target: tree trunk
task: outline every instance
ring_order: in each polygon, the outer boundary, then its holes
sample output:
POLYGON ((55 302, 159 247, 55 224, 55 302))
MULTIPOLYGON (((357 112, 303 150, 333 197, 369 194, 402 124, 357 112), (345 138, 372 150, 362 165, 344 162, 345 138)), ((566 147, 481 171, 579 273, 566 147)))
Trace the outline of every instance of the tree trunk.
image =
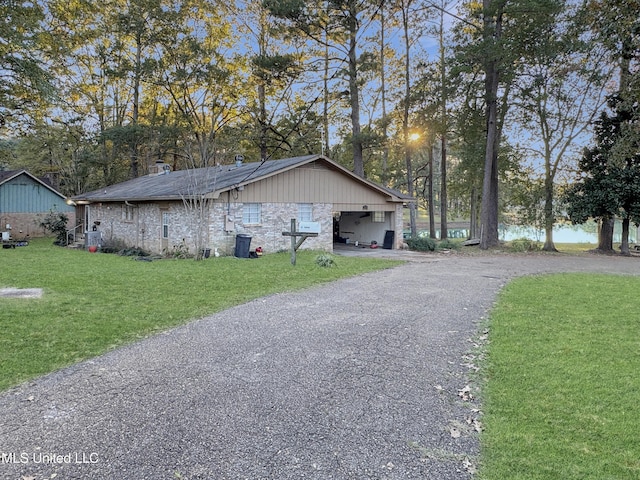
POLYGON ((448 129, 447 114, 447 83, 445 54, 444 31, 444 2, 442 2, 442 9, 440 13, 439 38, 440 68, 440 82, 441 94, 440 98, 441 132, 441 189, 440 202, 441 228, 440 240, 448 239, 447 210, 448 204, 447 187, 447 133, 448 129))
POLYGON ((470 200, 470 216, 469 231, 469 235, 467 239, 474 239, 479 238, 480 234, 478 230, 478 213, 477 198, 478 196, 476 187, 474 186, 471 191, 470 200))
POLYGON ((358 24, 353 11, 349 24, 350 41, 348 58, 349 56, 349 87, 351 107, 352 135, 352 140, 354 163, 354 173, 359 176, 365 178, 363 152, 360 122, 359 99, 359 89, 357 75, 357 38, 358 24))
MULTIPOLYGON (((402 10, 403 26, 405 46, 405 67, 404 72, 405 88, 405 92, 403 104, 403 113, 402 122, 406 169, 407 187, 409 196, 414 197, 413 175, 411 158, 412 150, 410 143, 410 137, 409 114, 411 89, 410 76, 410 49, 409 28, 408 24, 409 18, 408 6, 403 5, 402 10)), ((409 204, 410 212, 410 221, 411 237, 417 236, 416 215, 416 205, 413 201, 409 204)))
POLYGON ((447 201, 448 203, 447 194, 447 166, 446 168, 447 161, 446 140, 446 136, 443 134, 441 138, 441 187, 440 204, 441 228, 440 239, 443 240, 448 238, 447 213, 447 201))
POLYGON ((136 178, 139 176, 138 140, 139 132, 136 130, 139 122, 139 103, 141 78, 142 46, 142 41, 140 32, 138 32, 136 36, 136 58, 134 70, 133 102, 132 109, 132 125, 134 128, 134 135, 132 136, 130 148, 130 178, 136 178))
POLYGON ((323 117, 322 121, 323 125, 323 141, 322 154, 330 156, 329 131, 329 59, 328 42, 325 46, 324 55, 323 86, 323 117))
MULTIPOLYGON (((414 191, 412 164, 411 155, 411 149, 408 143, 408 130, 405 128, 405 159, 407 174, 406 172, 407 182, 407 192, 409 196, 413 198, 415 194, 414 191)), ((416 204, 413 200, 409 202, 410 226, 411 236, 414 237, 417 235, 416 215, 416 204)))
MULTIPOLYGON (((497 105, 495 98, 489 102, 487 117, 488 119, 487 142, 485 154, 485 166, 481 210, 481 222, 482 228, 480 248, 484 250, 499 245, 498 226, 498 192, 497 139, 496 122, 497 105)), ((497 77, 495 83, 497 92, 497 77)))
MULTIPOLYGON (((481 213, 481 235, 480 248, 485 250, 499 245, 498 224, 498 148, 500 140, 500 131, 498 127, 498 100, 499 74, 496 56, 494 52, 489 52, 490 57, 485 64, 485 86, 487 129, 485 152, 485 161, 481 213)), ((495 22, 489 14, 489 9, 492 0, 483 0, 485 38, 493 38, 494 42, 500 39, 502 23, 502 15, 498 13, 495 22)))
POLYGON ((553 228, 555 219, 553 213, 553 178, 547 173, 545 180, 545 198, 544 211, 545 233, 545 242, 543 248, 544 251, 556 252, 557 250, 554 244, 553 237, 553 228))
POLYGON ((258 89, 259 115, 260 136, 259 140, 260 158, 262 160, 268 158, 268 142, 267 138, 268 132, 266 105, 266 97, 265 86, 262 79, 260 79, 257 89, 258 89))
POLYGON ((380 53, 380 81, 382 120, 383 151, 382 154, 381 179, 383 185, 388 186, 389 182, 388 166, 389 154, 389 144, 388 127, 386 107, 386 76, 385 45, 385 12, 384 10, 385 4, 383 1, 380 5, 380 22, 381 26, 380 53))
POLYGON ((606 217, 601 220, 599 225, 598 236, 599 243, 596 251, 603 253, 614 253, 613 246, 613 242, 614 220, 613 218, 606 217))
POLYGON ((629 256, 631 255, 629 245, 629 238, 630 222, 629 218, 623 218, 622 223, 622 239, 620 249, 622 255, 629 256))
POLYGON ((434 239, 436 238, 435 221, 435 216, 433 198, 433 170, 434 162, 433 145, 429 141, 428 150, 428 161, 429 165, 428 180, 428 202, 429 224, 429 236, 434 239))

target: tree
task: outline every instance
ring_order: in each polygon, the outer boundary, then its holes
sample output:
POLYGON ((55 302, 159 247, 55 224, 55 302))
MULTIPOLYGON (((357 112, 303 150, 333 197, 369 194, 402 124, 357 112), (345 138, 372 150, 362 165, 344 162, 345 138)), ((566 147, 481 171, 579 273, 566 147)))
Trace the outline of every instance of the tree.
POLYGON ((427 154, 427 162, 416 169, 416 182, 418 183, 422 180, 422 188, 415 189, 420 192, 422 198, 426 199, 426 204, 429 220, 429 237, 434 239, 437 238, 435 224, 434 186, 434 169, 435 165, 434 158, 434 150, 435 134, 434 129, 424 128, 426 134, 424 139, 424 143, 427 154))
POLYGON ((44 41, 45 35, 42 25, 44 14, 41 5, 35 2, 15 0, 0 0, 0 79, 0 128, 4 127, 17 117, 29 115, 30 111, 37 107, 38 100, 53 95, 51 79, 41 54, 45 47, 44 41))
POLYGON ((277 144, 272 146, 274 151, 279 151, 283 156, 292 157, 302 155, 316 154, 322 151, 322 117, 318 115, 315 111, 311 110, 308 102, 303 98, 295 97, 286 103, 286 114, 280 116, 273 127, 274 134, 277 144))
MULTIPOLYGON (((623 102, 633 104, 640 96, 640 81, 636 65, 634 74, 631 66, 634 62, 637 66, 640 48, 640 21, 637 1, 615 0, 587 0, 585 9, 587 21, 599 41, 609 53, 610 61, 618 67, 620 76, 618 93, 623 102)), ((603 228, 608 229, 601 237, 613 239, 613 221, 603 223, 603 228)), ((608 248, 608 244, 602 246, 608 248)))
MULTIPOLYGON (((487 53, 483 64, 485 76, 486 128, 487 127, 484 161, 484 170, 481 211, 481 222, 482 223, 480 249, 487 249, 499 244, 498 233, 498 151, 502 130, 502 123, 500 119, 500 109, 504 118, 508 106, 506 102, 507 94, 503 97, 505 101, 500 105, 498 101, 498 94, 505 67, 499 64, 504 47, 501 45, 503 37, 504 2, 499 2, 495 0, 483 0, 483 39, 487 53)), ((505 90, 510 91, 511 82, 506 82, 505 90)))
MULTIPOLYGON (((402 116, 402 130, 407 183, 407 192, 410 197, 414 197, 415 191, 414 178, 414 174, 412 162, 412 147, 411 142, 419 138, 419 134, 415 134, 417 138, 412 138, 410 122, 411 102, 411 57, 410 50, 411 44, 409 20, 411 13, 410 8, 413 0, 402 0, 399 7, 402 17, 402 24, 405 55, 404 60, 404 92, 402 116)), ((412 238, 417 235, 416 216, 416 204, 412 200, 409 204, 410 220, 410 230, 412 238)))
POLYGON ((514 123, 521 123, 531 134, 528 149, 535 156, 534 161, 542 161, 544 169, 543 183, 544 201, 544 223, 545 239, 543 251, 556 251, 553 239, 553 228, 556 217, 554 213, 554 185, 557 174, 567 162, 567 158, 580 137, 589 129, 605 101, 604 89, 611 72, 607 64, 603 49, 585 31, 584 17, 576 14, 574 8, 567 8, 556 24, 549 27, 550 33, 532 55, 528 69, 520 76, 514 98, 517 113, 513 116, 514 123))
POLYGON ((596 146, 586 149, 580 162, 581 178, 567 191, 568 213, 573 223, 583 223, 592 218, 598 219, 600 223, 598 251, 605 253, 613 253, 612 236, 612 229, 607 228, 619 214, 623 219, 623 229, 622 254, 629 254, 628 235, 630 222, 640 223, 640 135, 627 136, 627 128, 630 124, 636 128, 640 121, 640 109, 637 103, 635 109, 631 109, 617 96, 610 98, 610 106, 614 113, 613 115, 603 112, 596 126, 596 146))
POLYGON ((303 35, 327 50, 327 59, 330 50, 340 56, 340 62, 346 66, 337 71, 345 74, 348 89, 344 92, 349 98, 351 124, 350 141, 352 146, 353 172, 360 176, 365 177, 364 158, 364 144, 360 116, 360 70, 362 65, 359 50, 362 32, 366 30, 373 17, 372 13, 377 10, 378 4, 359 0, 329 0, 319 3, 301 1, 291 2, 282 2, 278 0, 264 0, 263 3, 273 16, 285 22, 299 35, 303 35))
POLYGON ((459 161, 451 173, 451 193, 461 199, 468 207, 458 214, 469 217, 469 239, 479 239, 481 232, 479 219, 480 215, 480 203, 482 190, 483 168, 483 160, 486 139, 485 118, 481 99, 475 95, 472 86, 474 82, 465 82, 466 86, 472 88, 463 88, 459 93, 460 100, 453 115, 454 120, 452 140, 451 145, 459 161))
POLYGON ((54 244, 61 246, 67 246, 67 230, 68 216, 64 213, 51 210, 43 219, 40 226, 51 233, 55 234, 56 238, 54 244))
POLYGON ((481 66, 484 76, 484 93, 486 128, 481 214, 481 235, 480 248, 485 249, 498 245, 499 197, 498 193, 499 175, 498 155, 503 132, 504 120, 511 104, 511 93, 515 80, 525 67, 533 52, 537 50, 562 7, 562 0, 483 0, 482 4, 471 2, 467 5, 469 16, 464 28, 467 32, 467 43, 458 51, 470 61, 481 66))
MULTIPOLYGON (((246 63, 240 56, 227 56, 226 52, 232 43, 231 30, 219 5, 203 2, 196 14, 183 17, 183 21, 173 32, 172 37, 165 40, 157 81, 167 92, 173 107, 179 114, 182 128, 181 149, 186 168, 192 171, 182 193, 183 203, 191 221, 194 234, 196 261, 202 258, 208 235, 208 214, 213 199, 204 194, 206 186, 214 185, 219 163, 225 163, 227 151, 220 137, 225 132, 242 123, 245 112, 245 104, 249 90, 244 86, 245 80, 243 73, 246 63)), ((189 12, 188 2, 180 6, 189 12)))
POLYGON ((81 193, 101 186, 94 174, 90 157, 95 147, 86 137, 86 133, 78 126, 52 122, 47 124, 38 121, 30 130, 30 135, 22 137, 16 142, 15 153, 15 166, 25 167, 35 175, 49 177, 57 190, 69 196, 81 193))
MULTIPOLYGON (((196 14, 182 17, 181 24, 175 28, 171 37, 164 40, 162 58, 159 62, 158 75, 155 82, 163 88, 177 113, 183 134, 181 139, 186 167, 191 168, 207 167, 230 160, 224 156, 235 153, 222 148, 220 136, 225 129, 241 124, 246 113, 245 105, 250 100, 251 90, 246 87, 246 77, 244 73, 247 61, 239 55, 227 54, 234 40, 224 11, 220 9, 218 4, 203 2, 196 14)), ((189 2, 179 7, 189 11, 189 2)))
POLYGON ((129 151, 130 177, 135 179, 140 173, 139 159, 140 147, 143 142, 144 128, 140 126, 140 107, 144 92, 142 90, 145 83, 149 84, 153 78, 159 62, 158 53, 163 42, 167 40, 171 33, 173 24, 179 21, 179 13, 171 9, 164 0, 115 0, 111 14, 117 35, 113 44, 114 51, 120 56, 121 60, 112 74, 128 81, 130 91, 131 106, 127 113, 130 118, 125 127, 129 129, 127 146, 129 151))
POLYGON ((119 136, 108 134, 109 129, 123 127, 126 123, 130 90, 122 70, 123 56, 112 28, 114 24, 113 13, 119 10, 111 3, 69 2, 60 0, 50 0, 48 7, 48 21, 52 33, 58 40, 56 55, 59 60, 50 66, 56 77, 59 102, 50 106, 47 115, 55 124, 66 125, 75 130, 82 130, 85 141, 85 151, 89 151, 87 143, 92 145, 90 160, 95 177, 101 176, 96 186, 109 185, 129 178, 126 145, 118 143, 119 136))
MULTIPOLYGON (((277 127, 278 116, 287 116, 289 112, 288 104, 295 102, 292 98, 301 93, 293 87, 303 73, 302 65, 305 56, 301 40, 297 37, 289 38, 275 25, 274 20, 262 3, 250 3, 239 15, 239 27, 246 42, 245 51, 249 52, 251 75, 247 85, 256 92, 249 96, 247 111, 252 121, 246 125, 246 135, 250 137, 259 151, 259 158, 264 160, 290 150, 290 136, 294 130, 279 131, 277 127)), ((309 108, 313 107, 313 102, 309 102, 309 108)))
POLYGON ((438 44, 439 57, 438 64, 440 76, 439 121, 440 125, 439 132, 440 133, 441 173, 440 212, 441 223, 440 230, 441 234, 440 236, 441 240, 447 239, 448 235, 447 217, 448 213, 447 164, 447 150, 449 129, 448 108, 448 104, 449 100, 448 95, 450 88, 447 73, 447 67, 444 20, 445 16, 445 4, 443 0, 439 9, 438 44))

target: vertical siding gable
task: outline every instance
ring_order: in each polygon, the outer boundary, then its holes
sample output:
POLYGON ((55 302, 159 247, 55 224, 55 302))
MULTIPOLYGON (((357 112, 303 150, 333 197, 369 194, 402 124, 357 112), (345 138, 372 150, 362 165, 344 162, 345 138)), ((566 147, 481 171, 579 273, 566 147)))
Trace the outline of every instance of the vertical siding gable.
POLYGON ((54 208, 58 211, 63 212, 70 212, 74 209, 66 204, 65 200, 40 183, 35 181, 27 175, 23 174, 0 185, 0 212, 7 213, 38 213, 47 212, 54 208))
POLYGON ((238 193, 238 197, 232 196, 232 201, 240 202, 307 203, 332 203, 360 205, 382 205, 388 203, 388 197, 381 193, 376 191, 337 171, 328 168, 321 164, 316 165, 308 164, 267 178, 245 186, 244 190, 238 193))

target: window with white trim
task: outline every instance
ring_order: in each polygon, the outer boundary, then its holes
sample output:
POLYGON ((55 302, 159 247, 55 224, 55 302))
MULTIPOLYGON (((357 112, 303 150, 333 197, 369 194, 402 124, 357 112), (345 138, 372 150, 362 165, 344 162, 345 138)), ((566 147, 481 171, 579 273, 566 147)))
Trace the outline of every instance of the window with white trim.
POLYGON ((299 203, 298 206, 298 222, 309 222, 313 221, 313 203, 299 203))
POLYGON ((163 212, 162 215, 162 238, 164 239, 168 239, 169 237, 169 221, 170 217, 168 212, 163 212))
POLYGON ((247 225, 252 224, 261 224, 261 203, 244 203, 243 206, 243 224, 247 225))

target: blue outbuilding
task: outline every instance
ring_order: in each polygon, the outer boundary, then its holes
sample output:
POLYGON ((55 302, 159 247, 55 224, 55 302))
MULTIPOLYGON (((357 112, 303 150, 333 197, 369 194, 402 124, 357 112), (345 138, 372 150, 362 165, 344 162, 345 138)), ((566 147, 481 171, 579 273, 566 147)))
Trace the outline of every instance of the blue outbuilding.
POLYGON ((0 231, 3 232, 3 237, 9 235, 16 240, 32 237, 42 236, 46 234, 40 225, 43 219, 49 212, 54 211, 65 213, 69 218, 69 225, 75 225, 75 208, 67 204, 67 198, 53 187, 46 179, 39 178, 22 169, 9 171, 0 171, 0 231))

